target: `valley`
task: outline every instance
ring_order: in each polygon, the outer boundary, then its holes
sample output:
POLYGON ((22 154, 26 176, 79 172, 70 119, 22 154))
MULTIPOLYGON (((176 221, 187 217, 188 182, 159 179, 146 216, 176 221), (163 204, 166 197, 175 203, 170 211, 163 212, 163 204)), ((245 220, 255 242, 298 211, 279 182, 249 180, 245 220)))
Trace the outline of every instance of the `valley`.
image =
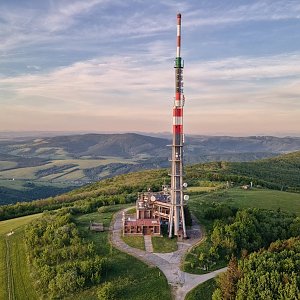
MULTIPOLYGON (((47 137, 16 137, 10 140, 6 139, 0 140, 0 204, 7 204, 44 198, 60 194, 89 183, 119 175, 146 169, 169 168, 169 149, 165 146, 170 144, 170 139, 163 137, 154 137, 128 133, 130 134, 90 134, 47 137)), ((300 139, 289 137, 285 138, 269 137, 247 137, 243 138, 229 137, 187 136, 185 154, 186 159, 185 164, 193 164, 201 162, 218 161, 251 161, 275 156, 279 154, 294 151, 300 148, 300 139)))

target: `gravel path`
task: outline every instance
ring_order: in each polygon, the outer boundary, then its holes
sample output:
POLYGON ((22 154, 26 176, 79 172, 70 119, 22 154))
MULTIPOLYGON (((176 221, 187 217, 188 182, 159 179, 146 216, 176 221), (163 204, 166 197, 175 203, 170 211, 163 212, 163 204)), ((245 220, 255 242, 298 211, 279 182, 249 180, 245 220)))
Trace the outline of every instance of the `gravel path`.
POLYGON ((121 239, 122 217, 123 210, 115 215, 112 226, 112 232, 111 239, 114 246, 120 250, 129 254, 143 261, 149 265, 158 267, 165 275, 169 283, 172 287, 174 298, 176 300, 183 300, 187 293, 192 289, 198 285, 214 277, 218 274, 225 271, 227 269, 225 268, 206 274, 202 275, 189 274, 180 270, 181 261, 188 250, 190 248, 201 240, 201 233, 200 226, 196 224, 192 228, 188 233, 189 239, 183 241, 178 243, 178 250, 170 253, 153 253, 140 250, 129 246, 121 239))

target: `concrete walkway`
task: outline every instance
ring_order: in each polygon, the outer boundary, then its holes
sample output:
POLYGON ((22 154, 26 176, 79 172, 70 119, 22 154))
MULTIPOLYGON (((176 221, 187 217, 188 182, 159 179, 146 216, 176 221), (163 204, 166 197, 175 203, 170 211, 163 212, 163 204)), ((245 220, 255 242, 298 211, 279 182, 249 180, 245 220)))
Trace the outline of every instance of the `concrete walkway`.
POLYGON ((144 235, 145 251, 148 252, 153 253, 153 249, 152 240, 150 235, 146 235, 145 237, 144 235))
POLYGON ((175 300, 183 300, 189 291, 198 285, 214 277, 220 273, 226 271, 226 268, 221 269, 207 274, 201 275, 190 274, 180 270, 180 265, 185 253, 190 248, 201 240, 201 233, 199 225, 194 225, 190 231, 188 231, 188 236, 191 238, 182 242, 178 242, 178 250, 171 253, 153 253, 140 250, 129 246, 121 239, 122 217, 123 210, 115 215, 112 227, 112 232, 111 239, 114 246, 120 250, 129 254, 143 261, 149 265, 158 267, 165 275, 169 283, 172 287, 172 290, 175 300))

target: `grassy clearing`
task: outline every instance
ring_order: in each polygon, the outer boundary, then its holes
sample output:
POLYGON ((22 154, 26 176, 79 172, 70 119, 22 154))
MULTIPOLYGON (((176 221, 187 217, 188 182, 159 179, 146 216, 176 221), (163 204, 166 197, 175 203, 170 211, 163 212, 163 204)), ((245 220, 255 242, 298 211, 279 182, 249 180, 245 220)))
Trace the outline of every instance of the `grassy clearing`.
POLYGON ((35 215, 27 216, 0 222, 0 299, 3 300, 9 299, 8 284, 8 278, 12 278, 9 285, 11 290, 10 295, 16 297, 13 299, 28 300, 38 299, 34 291, 29 273, 29 270, 25 254, 24 234, 23 230, 25 225, 34 219, 39 217, 42 214, 37 214, 35 215), (14 234, 7 236, 5 235, 13 229, 14 234))
POLYGON ((38 297, 33 286, 33 282, 30 276, 29 267, 27 263, 24 239, 24 229, 22 228, 17 230, 14 234, 8 237, 7 238, 9 246, 9 253, 6 254, 10 256, 13 280, 13 286, 15 299, 26 300, 26 299, 31 300, 38 299, 38 297))
MULTIPOLYGON (((99 212, 84 215, 77 218, 77 222, 80 233, 84 236, 86 240, 94 242, 98 253, 108 259, 108 269, 102 280, 106 281, 125 280, 129 278, 130 280, 130 285, 126 285, 122 290, 121 296, 117 298, 123 300, 127 299, 136 300, 142 300, 171 299, 171 292, 165 277, 157 268, 151 268, 146 265, 135 258, 119 251, 113 248, 109 242, 108 232, 92 232, 88 230, 88 227, 90 220, 97 222, 103 222, 104 226, 108 226, 114 212, 120 209, 121 206, 102 207, 99 212)), ((94 287, 90 289, 69 298, 72 299, 83 299, 96 300, 97 298, 96 292, 98 287, 94 287)))
POLYGON ((156 253, 167 253, 176 251, 178 248, 177 244, 177 240, 178 239, 174 238, 171 239, 166 236, 161 237, 157 237, 153 236, 152 239, 153 251, 156 253))
POLYGON ((215 279, 211 279, 199 285, 188 293, 185 298, 185 300, 196 300, 201 299, 210 300, 212 299, 212 295, 214 291, 216 288, 216 283, 215 279))
POLYGON ((6 256, 6 245, 5 238, 4 236, 0 236, 0 291, 1 289, 0 295, 0 299, 3 300, 9 299, 8 293, 7 290, 7 275, 6 256))
POLYGON ((192 187, 188 187, 187 190, 188 193, 205 192, 208 192, 213 191, 219 188, 217 187, 212 187, 198 186, 194 186, 192 187))
POLYGON ((145 250, 144 237, 142 236, 122 236, 122 240, 131 247, 146 251, 145 250))
POLYGON ((240 208, 255 208, 275 210, 280 209, 287 212, 291 213, 295 213, 300 216, 300 194, 295 193, 283 192, 274 190, 256 189, 250 190, 234 189, 230 189, 225 193, 224 197, 228 204, 240 208))
POLYGON ((0 299, 9 299, 10 295, 13 299, 28 300, 33 300, 38 298, 34 291, 25 254, 24 231, 24 226, 34 219, 39 217, 42 214, 37 214, 35 215, 27 216, 0 222, 0 265, 0 299), (11 231, 12 229, 15 233, 7 237, 6 234, 11 231))
POLYGON ((283 211, 300 215, 300 193, 295 193, 283 192, 275 190, 257 189, 247 190, 243 190, 239 188, 234 188, 230 189, 225 189, 199 195, 191 195, 189 202, 189 207, 192 213, 196 215, 201 224, 202 224, 209 228, 211 224, 207 222, 203 215, 206 207, 213 202, 222 202, 231 206, 239 208, 255 208, 275 210, 280 209, 283 211))
POLYGON ((33 220, 34 219, 38 218, 41 214, 33 214, 35 215, 31 215, 17 218, 3 221, 0 221, 0 236, 6 234, 12 230, 14 231, 15 230, 27 224, 33 220))

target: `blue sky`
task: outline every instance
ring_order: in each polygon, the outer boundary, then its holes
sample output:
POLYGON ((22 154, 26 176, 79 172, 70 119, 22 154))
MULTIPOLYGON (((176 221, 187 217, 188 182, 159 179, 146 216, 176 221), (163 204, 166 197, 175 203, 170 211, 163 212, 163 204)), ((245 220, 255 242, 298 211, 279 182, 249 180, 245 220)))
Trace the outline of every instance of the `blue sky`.
POLYGON ((182 56, 185 60, 184 79, 186 103, 185 108, 185 132, 195 134, 238 135, 300 135, 300 2, 296 0, 253 1, 195 0, 186 1, 98 0, 2 0, 0 7, 0 130, 126 131, 160 132, 171 131, 174 88, 174 75, 173 62, 176 51, 176 13, 182 12, 182 56))

